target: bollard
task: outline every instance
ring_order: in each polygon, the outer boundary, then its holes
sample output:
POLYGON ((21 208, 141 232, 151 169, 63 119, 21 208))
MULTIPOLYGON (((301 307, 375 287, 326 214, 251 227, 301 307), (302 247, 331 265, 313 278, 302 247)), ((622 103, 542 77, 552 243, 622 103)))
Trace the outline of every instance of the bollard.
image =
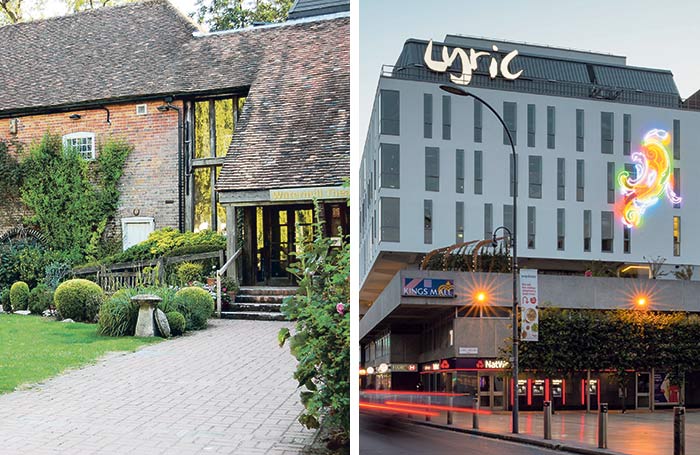
MULTIPOLYGON (((447 425, 452 425, 453 423, 453 415, 451 410, 448 410, 447 413, 447 425)), ((453 398, 454 397, 450 396, 449 401, 449 407, 452 408, 453 406, 453 398)))
POLYGON ((543 406, 544 414, 544 440, 552 440, 551 426, 552 410, 551 401, 544 401, 544 408, 543 406))
POLYGON ((673 455, 685 455, 685 407, 674 407, 674 442, 673 455))
POLYGON ((607 449, 607 431, 608 409, 608 403, 599 403, 598 424, 598 448, 607 449))
POLYGON ((479 429, 479 419, 478 415, 479 409, 479 399, 480 398, 476 397, 473 400, 473 429, 479 429))

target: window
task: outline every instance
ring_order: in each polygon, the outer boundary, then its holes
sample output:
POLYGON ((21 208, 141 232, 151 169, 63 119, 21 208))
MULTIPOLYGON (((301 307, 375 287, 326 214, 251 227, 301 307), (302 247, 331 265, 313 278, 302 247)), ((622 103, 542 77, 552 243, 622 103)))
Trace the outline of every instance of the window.
POLYGON ((464 193, 465 167, 464 150, 458 149, 456 151, 456 163, 455 174, 456 182, 455 180, 456 190, 457 193, 464 193))
POLYGON ((429 147, 425 147, 425 191, 439 191, 439 172, 440 168, 439 155, 439 148, 429 147))
POLYGON ((491 239, 493 232, 493 205, 490 203, 484 203, 484 239, 491 239))
POLYGON ((442 100, 442 137, 445 141, 451 139, 451 97, 447 95, 443 95, 442 100))
POLYGON ((681 132, 680 129, 680 120, 673 120, 673 135, 672 139, 673 143, 673 159, 680 159, 681 132))
POLYGON ((584 210, 583 219, 584 244, 583 247, 585 252, 591 252, 591 244, 592 222, 592 214, 591 210, 584 210))
POLYGON ((557 158, 557 200, 565 200, 565 158, 557 158))
POLYGON ((78 152, 84 160, 89 161, 95 160, 96 156, 95 145, 95 133, 81 132, 69 134, 63 136, 63 146, 67 148, 71 148, 78 152))
POLYGON ((527 104, 527 147, 535 147, 536 141, 536 108, 534 104, 527 104))
POLYGON ((474 102, 474 143, 482 143, 482 123, 483 119, 482 118, 483 108, 481 102, 475 99, 474 102))
POLYGON ((584 160, 576 160, 576 201, 584 201, 584 160))
POLYGON ((400 242, 400 198, 384 197, 380 198, 381 208, 381 241, 394 242, 400 242))
POLYGON ((432 200, 424 200, 424 244, 432 244, 433 218, 433 205, 432 200))
MULTIPOLYGON (((674 168, 673 175, 673 190, 676 196, 680 196, 681 192, 681 181, 680 168, 674 168)), ((680 204, 673 204, 673 208, 680 208, 680 204)))
POLYGON ((511 205, 504 205, 503 208, 503 224, 506 228, 512 232, 513 232, 513 206, 511 205))
MULTIPOLYGON (((510 132, 514 145, 517 145, 517 103, 513 102, 504 102, 503 104, 504 120, 507 127, 508 132, 510 132)), ((503 145, 511 145, 506 131, 504 128, 503 133, 503 145)))
POLYGON ((517 161, 518 155, 515 156, 515 162, 512 153, 509 159, 510 172, 509 189, 509 193, 511 197, 514 195, 515 189, 515 179, 517 168, 517 161))
POLYGON ((614 237, 613 222, 613 212, 607 211, 603 211, 601 214, 601 252, 613 252, 613 241, 614 237))
POLYGON ((632 163, 625 163, 624 166, 625 171, 628 173, 630 179, 635 179, 636 177, 636 165, 632 163))
POLYGON ((538 199, 542 197, 542 156, 528 156, 529 164, 529 197, 532 198, 538 198, 538 199))
POLYGON ((601 112, 601 152, 604 154, 613 154, 614 130, 614 117, 612 112, 601 112))
POLYGON ((623 114, 623 155, 628 156, 631 152, 631 114, 623 114))
POLYGON ((400 135, 400 95, 399 91, 393 90, 381 90, 380 95, 381 117, 380 134, 393 135, 400 135))
POLYGON ((565 250, 565 208, 557 208, 557 250, 565 250))
POLYGON ((464 242, 464 201, 457 201, 455 206, 456 220, 456 243, 464 242))
POLYGON ((527 243, 528 249, 535 249, 535 244, 536 230, 535 232, 536 224, 536 212, 534 206, 528 206, 527 211, 527 243))
POLYGON ((400 161, 399 144, 383 144, 380 145, 381 155, 381 178, 380 183, 382 188, 400 188, 400 161))
POLYGON ((576 152, 584 152, 584 110, 580 109, 576 109, 576 152))
POLYGON ((681 252, 681 224, 680 226, 681 221, 680 216, 673 216, 673 256, 680 256, 681 252))
POLYGON ((631 252, 631 228, 627 226, 623 226, 623 253, 628 254, 631 252))
POLYGON ((555 149, 555 132, 556 128, 555 121, 555 106, 547 106, 547 149, 555 149))
POLYGON ((615 203, 615 162, 607 162, 607 203, 615 203))
POLYGON ((424 94, 423 100, 424 104, 424 138, 432 138, 433 118, 433 101, 432 94, 424 94))
POLYGON ((478 150, 474 152, 474 194, 482 194, 483 187, 482 180, 482 151, 478 150))

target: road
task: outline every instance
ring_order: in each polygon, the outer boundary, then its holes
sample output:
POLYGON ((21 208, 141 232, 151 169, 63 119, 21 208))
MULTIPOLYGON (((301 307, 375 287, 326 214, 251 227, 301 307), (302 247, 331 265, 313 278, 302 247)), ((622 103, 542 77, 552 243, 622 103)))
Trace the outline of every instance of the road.
POLYGON ((557 452, 538 447, 517 444, 499 440, 480 437, 462 433, 425 427, 372 416, 364 413, 360 413, 360 431, 359 436, 360 448, 359 455, 427 455, 432 454, 449 455, 453 454, 486 455, 500 454, 507 455, 536 455, 555 454, 562 455, 563 452, 557 452))

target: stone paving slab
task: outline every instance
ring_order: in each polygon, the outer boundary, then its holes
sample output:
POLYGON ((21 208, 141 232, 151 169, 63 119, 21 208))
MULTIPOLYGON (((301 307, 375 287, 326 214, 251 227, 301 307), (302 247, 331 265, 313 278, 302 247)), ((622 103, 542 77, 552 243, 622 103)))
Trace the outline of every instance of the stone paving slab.
POLYGON ((304 429, 296 420, 302 409, 296 382, 292 377, 296 362, 286 347, 278 348, 277 333, 281 327, 292 327, 288 322, 236 320, 211 320, 209 329, 143 348, 135 353, 111 355, 93 365, 66 373, 41 384, 0 396, 0 453, 15 454, 189 454, 202 453, 252 455, 257 454, 271 455, 301 453, 303 448, 312 442, 315 432, 304 429))

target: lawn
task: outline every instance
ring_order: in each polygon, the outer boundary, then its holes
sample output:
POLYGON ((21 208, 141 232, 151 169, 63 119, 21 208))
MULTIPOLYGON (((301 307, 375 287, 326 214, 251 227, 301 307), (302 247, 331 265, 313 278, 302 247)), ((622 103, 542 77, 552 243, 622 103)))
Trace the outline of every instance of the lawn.
POLYGON ((73 368, 94 362, 108 352, 119 351, 133 351, 143 345, 158 342, 161 338, 107 337, 97 335, 97 325, 80 323, 64 323, 37 316, 28 316, 0 314, 0 394, 12 391, 20 384, 35 383, 54 376, 69 368, 73 368))

